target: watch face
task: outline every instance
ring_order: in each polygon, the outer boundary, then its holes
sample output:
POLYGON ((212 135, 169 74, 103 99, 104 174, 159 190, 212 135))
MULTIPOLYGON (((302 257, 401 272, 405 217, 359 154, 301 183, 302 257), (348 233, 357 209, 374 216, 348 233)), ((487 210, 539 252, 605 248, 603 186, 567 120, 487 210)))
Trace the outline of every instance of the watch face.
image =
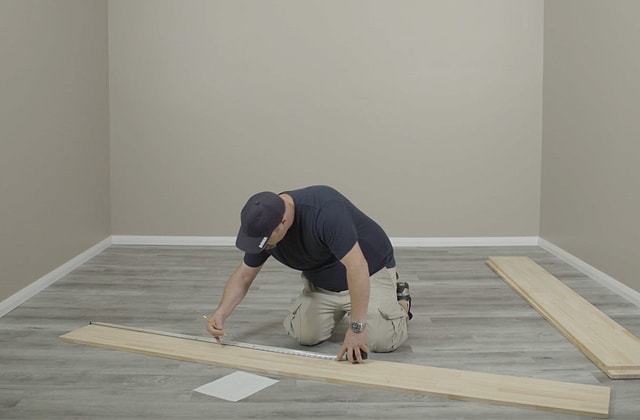
POLYGON ((362 331, 363 330, 365 325, 364 323, 356 322, 352 322, 351 324, 351 328, 354 332, 358 333, 362 331))

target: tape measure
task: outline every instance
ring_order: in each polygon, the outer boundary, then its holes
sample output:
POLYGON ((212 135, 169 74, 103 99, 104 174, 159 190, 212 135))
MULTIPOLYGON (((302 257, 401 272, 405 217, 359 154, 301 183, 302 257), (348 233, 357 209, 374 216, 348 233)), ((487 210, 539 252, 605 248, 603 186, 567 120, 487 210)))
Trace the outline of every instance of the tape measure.
MULTIPOLYGON (((230 346, 255 350, 258 350, 282 354, 311 358, 325 360, 336 360, 336 356, 327 354, 293 349, 255 344, 231 341, 219 342, 212 338, 202 337, 162 331, 125 326, 99 322, 91 322, 89 324, 133 331, 185 339, 196 341, 206 342, 226 346, 230 346)), ((363 358, 366 358, 366 353, 362 352, 363 358)))

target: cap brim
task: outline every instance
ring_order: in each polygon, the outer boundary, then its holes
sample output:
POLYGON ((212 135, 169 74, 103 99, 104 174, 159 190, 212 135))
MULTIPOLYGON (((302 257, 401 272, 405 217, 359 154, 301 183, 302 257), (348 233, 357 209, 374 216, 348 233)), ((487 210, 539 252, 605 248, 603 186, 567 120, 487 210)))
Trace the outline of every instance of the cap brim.
POLYGON ((252 237, 241 231, 240 231, 236 238, 236 247, 243 251, 247 253, 256 254, 262 252, 265 248, 268 237, 252 237))

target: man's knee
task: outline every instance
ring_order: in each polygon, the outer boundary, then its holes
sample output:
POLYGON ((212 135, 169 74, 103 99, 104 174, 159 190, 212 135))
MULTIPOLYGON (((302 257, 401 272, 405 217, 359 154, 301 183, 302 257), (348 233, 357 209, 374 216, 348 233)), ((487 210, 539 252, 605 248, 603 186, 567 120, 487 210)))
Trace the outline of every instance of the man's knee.
POLYGON ((327 340, 330 337, 325 337, 318 328, 315 328, 307 324, 303 325, 293 320, 294 321, 290 324, 290 328, 287 328, 288 334, 294 338, 300 345, 308 346, 312 346, 320 343, 327 340))
POLYGON ((385 336, 383 337, 379 336, 372 340, 370 339, 367 340, 367 345, 372 352, 381 353, 394 352, 406 339, 406 333, 403 339, 402 334, 398 334, 395 336, 385 336))
POLYGON ((300 345, 311 346, 315 345, 327 340, 330 337, 331 333, 327 333, 317 321, 317 320, 306 317, 298 311, 294 311, 284 320, 284 326, 288 334, 295 339, 300 345))
POLYGON ((327 340, 329 337, 323 337, 317 334, 310 333, 306 331, 295 337, 298 343, 298 344, 306 346, 313 346, 327 340))

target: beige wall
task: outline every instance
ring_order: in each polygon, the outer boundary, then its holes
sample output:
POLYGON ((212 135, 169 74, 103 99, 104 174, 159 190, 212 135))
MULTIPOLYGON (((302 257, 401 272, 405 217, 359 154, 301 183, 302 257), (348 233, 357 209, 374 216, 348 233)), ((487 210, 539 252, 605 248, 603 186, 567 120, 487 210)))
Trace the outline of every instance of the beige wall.
POLYGON ((543 2, 539 1, 485 0, 448 1, 326 0, 203 1, 111 0, 109 4, 112 234, 231 236, 237 232, 239 209, 250 193, 265 189, 277 191, 317 183, 333 184, 381 223, 392 237, 482 236, 537 236, 539 221, 543 2))
POLYGON ((107 1, 67 0, 45 1, 1 0, 0 8, 0 301, 28 285, 110 235, 109 207, 108 82, 107 45, 107 1))
POLYGON ((541 237, 551 242, 640 292, 640 171, 639 167, 640 147, 640 27, 637 20, 640 15, 640 2, 633 0, 600 1, 567 0, 545 2, 543 154, 541 213, 541 237))
POLYGON ((0 4, 0 238, 0 301, 111 234, 228 236, 236 233, 239 208, 250 193, 264 189, 281 190, 319 182, 336 186, 383 224, 391 236, 541 236, 640 291, 637 251, 640 178, 637 167, 639 121, 637 114, 640 33, 634 18, 640 14, 638 1, 569 1, 544 3, 544 105, 542 101, 543 1, 304 1, 245 1, 77 0, 37 1, 3 0, 0 4))

